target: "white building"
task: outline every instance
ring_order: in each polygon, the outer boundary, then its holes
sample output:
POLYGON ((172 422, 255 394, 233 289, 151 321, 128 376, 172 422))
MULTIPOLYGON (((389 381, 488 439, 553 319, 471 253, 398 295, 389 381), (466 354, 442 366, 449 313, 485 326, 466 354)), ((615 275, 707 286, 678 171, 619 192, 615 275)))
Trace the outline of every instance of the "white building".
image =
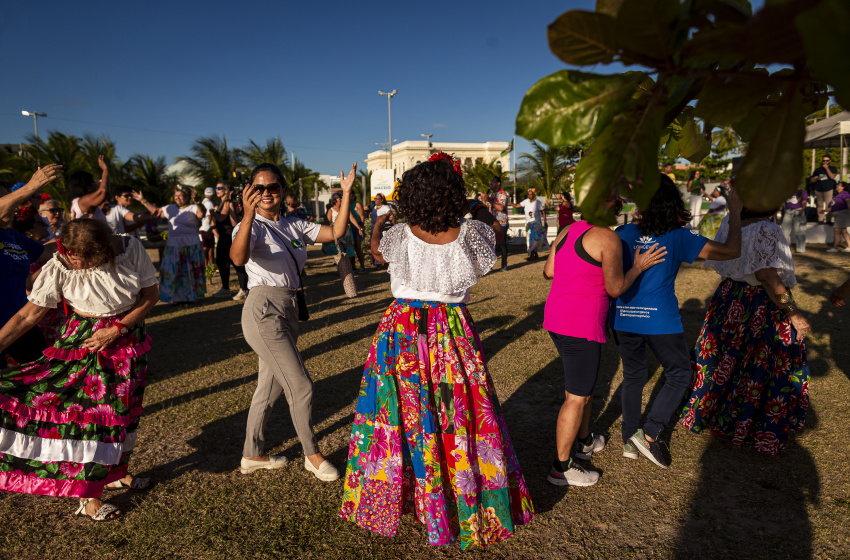
MULTIPOLYGON (((461 143, 417 141, 407 141, 392 145, 392 165, 396 178, 400 178, 405 171, 428 159, 432 153, 443 151, 460 160, 462 166, 471 166, 477 162, 489 163, 497 160, 505 171, 510 169, 510 154, 501 157, 501 153, 509 147, 509 142, 461 143)), ((366 158, 367 172, 379 169, 389 169, 389 153, 385 150, 378 150, 368 154, 366 158)))

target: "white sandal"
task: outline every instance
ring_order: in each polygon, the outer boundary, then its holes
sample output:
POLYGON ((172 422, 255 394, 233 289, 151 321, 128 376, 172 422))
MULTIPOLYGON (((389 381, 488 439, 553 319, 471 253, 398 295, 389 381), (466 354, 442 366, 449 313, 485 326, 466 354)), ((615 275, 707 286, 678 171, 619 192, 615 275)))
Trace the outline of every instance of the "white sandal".
POLYGON ((115 481, 106 485, 106 489, 116 489, 127 488, 133 490, 144 490, 149 488, 151 479, 147 478, 134 477, 132 481, 129 485, 123 483, 119 480, 115 480, 115 481))
POLYGON ((80 499, 80 507, 75 511, 75 516, 84 515, 91 518, 92 520, 97 522, 113 520, 120 517, 120 509, 109 503, 105 503, 98 509, 94 515, 89 515, 86 511, 86 507, 89 502, 96 498, 90 498, 88 499, 80 499), (108 517, 117 511, 119 514, 112 517, 108 517))

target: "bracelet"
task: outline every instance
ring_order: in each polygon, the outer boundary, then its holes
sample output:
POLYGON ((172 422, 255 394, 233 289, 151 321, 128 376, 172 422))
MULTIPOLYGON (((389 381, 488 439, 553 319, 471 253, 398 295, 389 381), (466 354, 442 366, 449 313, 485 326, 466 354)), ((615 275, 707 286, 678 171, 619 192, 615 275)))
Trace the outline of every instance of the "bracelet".
POLYGON ((776 295, 777 301, 777 306, 786 313, 787 316, 799 310, 793 297, 791 290, 786 291, 776 295))

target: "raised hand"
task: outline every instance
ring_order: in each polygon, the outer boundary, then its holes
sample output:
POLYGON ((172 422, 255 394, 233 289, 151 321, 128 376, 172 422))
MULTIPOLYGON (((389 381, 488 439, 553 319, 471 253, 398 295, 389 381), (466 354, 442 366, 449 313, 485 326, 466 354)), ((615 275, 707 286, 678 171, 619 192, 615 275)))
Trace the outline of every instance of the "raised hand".
POLYGON ((357 164, 356 162, 352 165, 348 176, 346 178, 343 172, 341 170, 340 176, 341 186, 343 193, 350 193, 352 189, 356 176, 356 170, 357 164))
POLYGON ((104 155, 99 155, 98 158, 98 165, 101 170, 105 172, 108 171, 108 167, 104 155))
POLYGON ((144 195, 139 191, 131 191, 131 195, 133 199, 140 202, 144 200, 144 195))
POLYGON ((257 207, 262 198, 262 193, 252 186, 246 188, 243 192, 243 197, 244 215, 253 217, 255 215, 257 207))
POLYGON ((48 184, 59 177, 63 169, 61 165, 55 164, 50 164, 38 169, 30 180, 30 184, 35 184, 36 188, 40 188, 48 184))
POLYGON ((636 249, 634 257, 634 266, 638 268, 642 271, 645 271, 660 263, 665 261, 664 257, 667 253, 666 247, 658 247, 657 243, 645 252, 641 252, 640 246, 636 249))

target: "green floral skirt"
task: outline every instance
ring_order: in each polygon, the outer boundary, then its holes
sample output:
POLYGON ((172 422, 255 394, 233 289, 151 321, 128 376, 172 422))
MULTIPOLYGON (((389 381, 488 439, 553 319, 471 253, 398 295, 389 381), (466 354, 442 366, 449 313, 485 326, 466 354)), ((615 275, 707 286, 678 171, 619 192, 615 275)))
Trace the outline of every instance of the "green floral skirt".
POLYGON ((92 352, 81 345, 98 330, 115 325, 124 315, 102 318, 82 317, 74 313, 68 318, 56 343, 44 351, 44 356, 32 362, 0 371, 0 491, 85 498, 100 496, 105 485, 126 475, 129 454, 134 445, 137 425, 142 412, 142 403, 147 371, 147 352, 151 346, 143 322, 137 323, 127 334, 101 352, 92 352))

